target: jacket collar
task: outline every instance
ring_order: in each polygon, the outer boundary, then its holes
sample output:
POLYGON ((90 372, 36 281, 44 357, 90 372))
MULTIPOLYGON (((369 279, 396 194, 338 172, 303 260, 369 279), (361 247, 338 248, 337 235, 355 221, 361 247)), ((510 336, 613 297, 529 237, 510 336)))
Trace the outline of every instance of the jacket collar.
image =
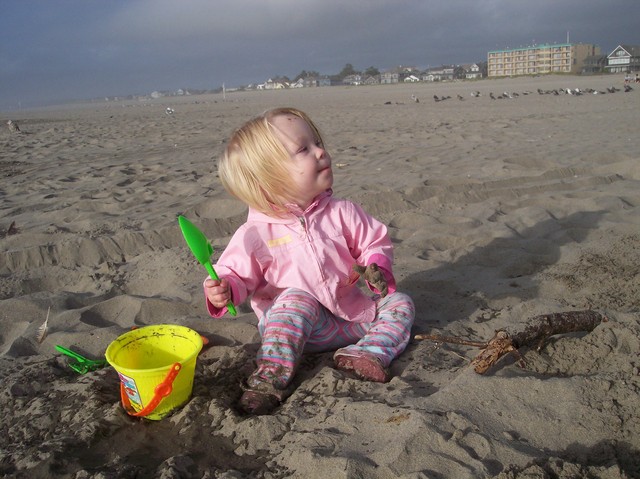
POLYGON ((305 216, 315 210, 322 209, 329 201, 333 193, 332 189, 328 189, 316 197, 310 205, 303 211, 298 205, 293 203, 285 205, 289 211, 290 215, 279 217, 269 216, 249 207, 248 220, 261 222, 286 224, 299 221, 298 217, 305 216))

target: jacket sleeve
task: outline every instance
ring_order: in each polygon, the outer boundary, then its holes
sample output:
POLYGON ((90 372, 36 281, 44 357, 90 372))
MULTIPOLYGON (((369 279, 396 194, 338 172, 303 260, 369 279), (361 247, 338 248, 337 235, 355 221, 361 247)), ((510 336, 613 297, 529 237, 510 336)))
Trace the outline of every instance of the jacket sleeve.
MULTIPOLYGON (((220 278, 225 278, 229 283, 233 305, 238 305, 244 302, 247 298, 257 287, 263 279, 263 270, 255 252, 260 250, 259 245, 256 241, 257 235, 244 225, 238 229, 214 266, 215 271, 220 278)), ((207 310, 212 317, 220 318, 228 311, 227 307, 217 308, 205 297, 207 310)))
MULTIPOLYGON (((352 209, 352 213, 349 217, 349 224, 351 250, 356 263, 365 266, 374 263, 381 269, 386 280, 387 280, 388 292, 392 293, 396 291, 396 283, 392 272, 393 256, 393 246, 389 237, 387 227, 382 223, 364 211, 362 207, 354 203, 349 203, 352 209)), ((368 287, 373 291, 376 290, 367 283, 368 287)))

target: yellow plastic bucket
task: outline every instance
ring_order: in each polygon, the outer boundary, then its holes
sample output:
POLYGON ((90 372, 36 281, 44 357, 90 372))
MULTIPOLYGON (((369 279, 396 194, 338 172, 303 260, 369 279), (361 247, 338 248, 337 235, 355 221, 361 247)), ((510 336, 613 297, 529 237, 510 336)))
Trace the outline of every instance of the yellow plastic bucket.
POLYGON ((174 409, 183 405, 191 396, 195 372, 196 358, 203 345, 203 340, 197 332, 187 327, 176 325, 154 325, 139 328, 121 335, 109 345, 106 351, 106 358, 110 365, 114 367, 120 377, 121 395, 123 406, 130 415, 156 420, 162 419, 174 409))

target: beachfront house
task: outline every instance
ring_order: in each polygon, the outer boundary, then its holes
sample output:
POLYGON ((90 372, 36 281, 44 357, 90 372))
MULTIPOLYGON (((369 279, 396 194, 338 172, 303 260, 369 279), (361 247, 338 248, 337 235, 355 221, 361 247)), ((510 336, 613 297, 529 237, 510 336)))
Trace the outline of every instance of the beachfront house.
POLYGON ((381 73, 380 78, 380 83, 383 84, 394 84, 399 82, 400 74, 400 72, 396 69, 392 69, 394 70, 388 70, 381 73))
POLYGON ((590 56, 585 59, 583 63, 582 74, 594 74, 603 73, 607 64, 607 55, 601 55, 596 55, 590 56))
POLYGON ((342 84, 347 85, 357 86, 362 84, 362 76, 359 74, 353 74, 345 76, 342 80, 342 84))
POLYGON ((449 81, 454 79, 454 66, 440 66, 442 67, 428 69, 427 71, 422 74, 422 80, 426 82, 430 82, 449 81))
POLYGON ((283 89, 287 87, 289 85, 287 85, 283 82, 281 82, 270 78, 263 84, 258 85, 258 89, 270 90, 283 89))
POLYGON ((482 74, 480 66, 476 63, 469 65, 463 65, 464 71, 464 77, 469 80, 482 78, 482 74))
POLYGON ((393 84, 397 83, 404 82, 407 77, 414 76, 418 77, 419 73, 418 68, 413 66, 397 66, 399 67, 385 71, 380 74, 380 84, 393 84))
POLYGON ((380 83, 380 80, 378 75, 372 75, 365 78, 365 80, 363 82, 364 85, 376 85, 380 83))
POLYGON ((319 86, 318 79, 316 76, 307 76, 302 79, 303 81, 303 86, 306 88, 311 88, 319 86))
POLYGON ((618 45, 607 57, 607 64, 605 67, 605 71, 612 73, 623 73, 640 72, 640 46, 624 45, 618 45))
POLYGON ((327 75, 322 75, 324 76, 319 77, 317 81, 317 86, 321 87, 325 87, 333 85, 332 84, 331 77, 327 75))

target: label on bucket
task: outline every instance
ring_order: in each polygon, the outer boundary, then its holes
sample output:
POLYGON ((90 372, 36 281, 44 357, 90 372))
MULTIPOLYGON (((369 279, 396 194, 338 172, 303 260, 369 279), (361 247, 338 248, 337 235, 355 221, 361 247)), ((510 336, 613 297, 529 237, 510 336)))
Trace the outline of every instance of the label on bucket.
POLYGON ((134 379, 130 377, 126 376, 119 372, 118 374, 123 385, 126 393, 132 406, 137 409, 142 409, 143 405, 141 399, 137 386, 134 379))

